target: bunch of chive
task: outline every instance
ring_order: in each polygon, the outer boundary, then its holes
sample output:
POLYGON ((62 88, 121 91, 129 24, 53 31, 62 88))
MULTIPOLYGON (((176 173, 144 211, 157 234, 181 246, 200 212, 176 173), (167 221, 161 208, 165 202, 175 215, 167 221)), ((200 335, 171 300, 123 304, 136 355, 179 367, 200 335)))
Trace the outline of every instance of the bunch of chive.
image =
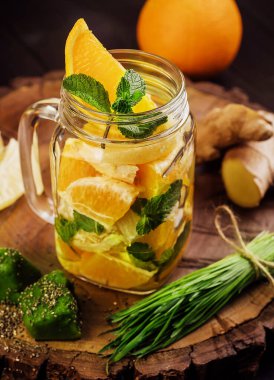
MULTIPOLYGON (((139 358, 170 345, 202 325, 212 317, 236 295, 240 293, 249 285, 257 280, 255 266, 247 259, 236 252, 213 264, 193 272, 172 283, 165 286, 160 290, 129 307, 110 316, 110 321, 117 326, 112 330, 117 337, 102 349, 100 354, 112 348, 112 353, 109 357, 110 362, 116 362, 129 355, 139 358)), ((274 233, 262 232, 245 247, 260 259, 270 262, 274 261, 274 233)))

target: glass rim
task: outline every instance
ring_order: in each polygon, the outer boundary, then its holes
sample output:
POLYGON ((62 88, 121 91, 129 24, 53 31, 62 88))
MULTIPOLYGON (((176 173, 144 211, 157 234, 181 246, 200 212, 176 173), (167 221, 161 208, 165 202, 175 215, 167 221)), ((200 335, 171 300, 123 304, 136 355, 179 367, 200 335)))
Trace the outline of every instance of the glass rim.
MULTIPOLYGON (((122 114, 116 115, 112 113, 99 111, 84 104, 66 90, 61 85, 61 95, 72 107, 73 112, 75 112, 75 116, 79 116, 87 122, 102 122, 111 126, 117 124, 121 125, 126 124, 135 123, 145 118, 145 122, 150 122, 162 117, 173 110, 179 100, 187 102, 187 99, 185 87, 185 79, 183 74, 178 67, 168 60, 158 55, 146 52, 136 49, 112 49, 108 51, 113 55, 121 53, 131 55, 138 54, 138 55, 162 62, 165 66, 173 71, 175 78, 177 87, 175 95, 166 103, 160 106, 147 111, 127 114, 122 114), (119 117, 119 124, 116 119, 111 120, 114 116, 119 117)), ((129 139, 125 140, 117 139, 111 139, 106 137, 94 135, 76 126, 68 128, 75 134, 77 130, 77 135, 81 136, 88 140, 98 143, 102 143, 106 144, 110 143, 129 144, 134 144, 144 142, 154 141, 172 134, 174 130, 178 130, 176 125, 157 134, 148 137, 137 139, 129 139)), ((184 123, 187 119, 185 117, 184 123)))

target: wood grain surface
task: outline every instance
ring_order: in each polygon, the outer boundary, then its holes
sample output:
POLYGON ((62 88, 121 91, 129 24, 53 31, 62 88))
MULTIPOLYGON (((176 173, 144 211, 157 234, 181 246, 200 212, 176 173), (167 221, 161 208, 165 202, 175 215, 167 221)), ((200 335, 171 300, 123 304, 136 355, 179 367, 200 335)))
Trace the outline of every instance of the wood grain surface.
MULTIPOLYGON (((261 358, 266 349, 266 331, 274 331, 274 291, 265 283, 255 285, 225 308, 206 324, 196 331, 164 350, 137 361, 126 359, 111 367, 108 377, 105 370, 106 360, 96 355, 98 351, 111 337, 99 334, 109 328, 104 318, 111 312, 127 306, 139 298, 100 288, 72 278, 80 304, 83 321, 83 338, 76 342, 53 342, 39 343, 32 340, 23 329, 18 338, 8 341, 0 340, 0 368, 2 372, 2 379, 84 379, 89 380, 113 378, 118 379, 181 379, 202 380, 250 378, 257 372, 261 358)), ((184 257, 170 279, 171 281, 191 271, 209 264, 225 256, 230 250, 217 235, 213 225, 214 207, 223 203, 229 203, 226 197, 219 173, 219 162, 196 168, 196 180, 194 225, 190 244, 184 257)), ((52 226, 47 224, 34 215, 23 197, 13 205, 0 213, 0 246, 9 246, 17 248, 38 267, 45 273, 59 266, 55 253, 52 226)), ((33 102, 42 98, 59 96, 61 72, 52 72, 43 77, 36 78, 19 78, 13 81, 10 88, 0 89, 0 127, 5 136, 16 136, 19 117, 23 110, 33 102)), ((206 83, 194 84, 188 81, 188 93, 192 111, 197 119, 214 107, 224 105, 232 101, 248 103, 247 97, 237 89, 227 92, 219 86, 206 83)), ((248 240, 263 229, 274 230, 273 212, 274 208, 273 193, 270 191, 259 208, 251 210, 234 209, 240 218, 241 231, 248 240)), ((47 164, 42 167, 46 178, 47 164)))

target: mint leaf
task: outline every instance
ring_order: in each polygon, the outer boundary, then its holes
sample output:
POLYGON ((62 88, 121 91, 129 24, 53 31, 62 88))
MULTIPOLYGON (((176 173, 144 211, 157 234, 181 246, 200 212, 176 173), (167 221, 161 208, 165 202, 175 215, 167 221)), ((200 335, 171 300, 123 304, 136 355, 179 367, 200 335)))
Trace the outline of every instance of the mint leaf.
POLYGON ((121 98, 117 98, 113 104, 112 105, 112 109, 116 112, 125 114, 133 112, 131 106, 129 101, 128 103, 128 100, 121 98))
POLYGON ((113 104, 112 103, 112 108, 115 112, 120 113, 124 113, 124 114, 132 112, 132 107, 138 103, 142 98, 145 94, 146 87, 145 82, 141 76, 136 72, 131 69, 126 71, 125 75, 121 79, 116 92, 117 98, 113 104))
POLYGON ((149 261, 155 258, 155 254, 152 249, 148 244, 140 242, 134 242, 136 243, 132 243, 130 247, 129 245, 127 248, 128 253, 135 257, 136 258, 143 261, 149 261))
POLYGON ((131 260, 133 264, 137 267, 151 272, 152 271, 154 271, 158 269, 157 265, 152 261, 145 261, 138 259, 132 255, 130 255, 131 260))
MULTIPOLYGON (((146 85, 144 80, 137 72, 132 69, 128 69, 130 70, 127 70, 124 76, 125 80, 129 83, 129 90, 131 102, 132 107, 133 106, 137 104, 145 94, 146 90, 146 85)), ((118 94, 116 95, 120 96, 122 95, 118 94)))
POLYGON ((180 199, 182 184, 182 180, 175 180, 170 186, 168 190, 164 193, 155 197, 151 198, 141 210, 141 218, 136 226, 136 230, 139 235, 143 235, 148 233, 158 227, 162 223, 164 222, 166 218, 170 213, 172 209, 176 203, 180 199))
POLYGON ((147 199, 145 198, 137 198, 136 200, 131 207, 131 208, 136 214, 141 215, 142 208, 146 205, 147 201, 147 199))
POLYGON ((55 228, 58 234, 62 239, 64 242, 68 243, 73 237, 76 234, 77 230, 77 226, 75 222, 74 221, 70 221, 64 218, 60 217, 56 217, 55 220, 55 228))
POLYGON ((95 107, 100 111, 105 112, 110 112, 111 108, 108 93, 105 89, 103 85, 90 76, 83 74, 73 74, 63 80, 63 86, 67 91, 83 100, 87 103, 95 107))
POLYGON ((174 249, 172 248, 168 248, 170 249, 166 249, 162 254, 159 260, 158 259, 158 264, 159 266, 163 266, 169 263, 173 257, 174 253, 174 249))
POLYGON ((73 211, 74 219, 74 220, 78 229, 81 229, 87 232, 94 232, 98 235, 102 233, 104 230, 104 226, 102 225, 98 222, 93 219, 86 216, 77 212, 76 210, 73 211))
POLYGON ((133 139, 143 138, 151 136, 158 126, 159 126, 167 122, 168 119, 166 115, 156 120, 145 123, 132 124, 128 125, 119 125, 118 128, 123 135, 128 138, 133 139))
POLYGON ((138 222, 136 226, 136 230, 138 234, 139 235, 143 235, 149 233, 153 228, 152 229, 152 224, 149 216, 143 215, 139 221, 138 222))
POLYGON ((125 99, 129 98, 131 94, 130 91, 130 84, 128 80, 124 77, 122 77, 120 83, 118 85, 116 92, 117 98, 120 98, 125 99))
POLYGON ((70 241, 78 231, 80 229, 81 229, 87 232, 94 232, 99 235, 104 231, 104 226, 94 220, 93 219, 81 214, 74 210, 73 212, 74 220, 70 221, 60 216, 55 219, 55 228, 57 232, 64 242, 69 243, 70 241))

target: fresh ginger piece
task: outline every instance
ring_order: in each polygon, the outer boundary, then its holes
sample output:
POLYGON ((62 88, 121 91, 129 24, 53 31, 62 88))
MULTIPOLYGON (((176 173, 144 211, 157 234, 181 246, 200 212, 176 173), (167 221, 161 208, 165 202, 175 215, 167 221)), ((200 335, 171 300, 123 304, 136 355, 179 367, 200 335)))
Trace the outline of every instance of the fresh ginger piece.
POLYGON ((258 206, 269 187, 273 183, 274 177, 274 136, 270 139, 262 142, 252 142, 230 149, 224 157, 222 165, 222 176, 228 197, 236 204, 240 206, 249 208, 258 206))
POLYGON ((269 139, 273 134, 273 125, 271 125, 271 120, 269 120, 269 113, 260 111, 256 111, 243 105, 231 103, 223 108, 216 108, 209 112, 204 118, 197 122, 197 161, 198 163, 215 159, 219 157, 222 149, 233 145, 251 141, 261 141, 269 139))

